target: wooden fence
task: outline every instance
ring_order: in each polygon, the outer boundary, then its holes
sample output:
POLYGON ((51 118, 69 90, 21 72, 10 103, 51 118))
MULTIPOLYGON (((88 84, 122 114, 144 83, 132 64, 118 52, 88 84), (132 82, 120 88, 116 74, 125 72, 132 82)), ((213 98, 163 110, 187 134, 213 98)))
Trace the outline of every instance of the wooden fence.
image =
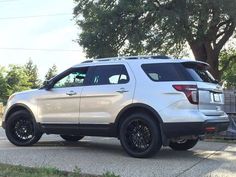
POLYGON ((225 98, 224 111, 228 114, 236 114, 236 90, 225 90, 224 92, 225 98))
POLYGON ((225 90, 224 93, 225 98, 224 111, 229 115, 230 123, 229 127, 227 131, 223 133, 224 137, 230 139, 236 139, 236 90, 225 90))

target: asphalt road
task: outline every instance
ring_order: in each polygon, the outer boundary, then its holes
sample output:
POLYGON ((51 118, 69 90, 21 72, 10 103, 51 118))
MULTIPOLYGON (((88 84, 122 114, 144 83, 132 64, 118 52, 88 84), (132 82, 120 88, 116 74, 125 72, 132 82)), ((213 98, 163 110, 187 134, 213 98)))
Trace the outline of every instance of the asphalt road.
POLYGON ((102 138, 88 137, 77 143, 65 143, 60 137, 53 135, 47 136, 43 136, 39 143, 31 147, 17 147, 9 143, 5 136, 3 129, 0 128, 0 163, 19 165, 34 167, 55 167, 62 170, 72 171, 77 167, 81 169, 82 173, 93 174, 101 174, 107 171, 110 171, 123 177, 192 177, 200 176, 219 177, 236 176, 236 144, 217 143, 205 142, 199 142, 196 147, 189 151, 183 152, 175 152, 168 148, 163 148, 155 157, 147 159, 138 159, 129 157, 122 149, 118 140, 111 138, 102 138))

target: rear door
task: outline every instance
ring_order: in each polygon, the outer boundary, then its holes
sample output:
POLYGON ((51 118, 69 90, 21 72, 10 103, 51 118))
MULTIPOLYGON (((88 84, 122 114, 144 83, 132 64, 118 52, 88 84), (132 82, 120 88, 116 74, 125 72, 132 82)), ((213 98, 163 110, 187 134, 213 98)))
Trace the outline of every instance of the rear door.
POLYGON ((197 84, 199 92, 199 109, 204 115, 211 116, 217 116, 224 115, 224 113, 222 109, 224 102, 223 88, 220 86, 209 72, 207 69, 208 69, 208 65, 207 65, 203 63, 191 62, 187 62, 183 64, 185 67, 187 71, 196 82, 197 80, 197 84))
POLYGON ((80 115, 79 120, 80 124, 106 124, 113 123, 115 118, 118 113, 123 108, 127 105, 132 103, 133 96, 135 84, 135 80, 127 64, 115 64, 113 65, 104 65, 93 67, 93 74, 89 82, 89 86, 84 87, 81 94, 80 109, 80 115))

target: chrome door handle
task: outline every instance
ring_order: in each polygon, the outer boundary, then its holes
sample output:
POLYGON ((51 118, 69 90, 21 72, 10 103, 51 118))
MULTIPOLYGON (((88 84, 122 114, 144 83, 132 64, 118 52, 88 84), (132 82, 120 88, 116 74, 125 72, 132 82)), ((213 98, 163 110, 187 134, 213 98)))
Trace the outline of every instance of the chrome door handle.
POLYGON ((119 93, 125 93, 130 91, 124 89, 124 88, 119 89, 121 90, 115 91, 119 93))
POLYGON ((77 93, 73 91, 68 92, 66 94, 70 96, 76 95, 77 93))

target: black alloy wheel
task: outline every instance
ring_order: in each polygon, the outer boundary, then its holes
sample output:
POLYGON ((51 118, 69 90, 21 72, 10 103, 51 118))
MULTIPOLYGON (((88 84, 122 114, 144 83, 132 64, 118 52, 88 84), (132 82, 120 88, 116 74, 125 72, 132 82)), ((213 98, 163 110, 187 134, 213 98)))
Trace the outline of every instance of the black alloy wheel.
POLYGON ((31 145, 37 142, 41 138, 42 134, 39 130, 35 122, 32 117, 27 111, 23 110, 22 111, 18 111, 14 113, 7 119, 6 124, 6 135, 10 142, 18 146, 26 146, 31 145))
POLYGON ((162 146, 161 135, 159 126, 155 120, 154 119, 154 118, 144 113, 136 113, 127 117, 122 123, 120 127, 120 139, 122 146, 126 152, 130 155, 134 157, 140 158, 149 157, 153 155, 160 150, 161 146, 162 146))
POLYGON ((143 122, 137 119, 129 123, 129 124, 127 127, 127 131, 125 137, 127 142, 129 146, 133 151, 142 152, 143 152, 149 148, 153 138, 150 131, 149 127, 143 122))

